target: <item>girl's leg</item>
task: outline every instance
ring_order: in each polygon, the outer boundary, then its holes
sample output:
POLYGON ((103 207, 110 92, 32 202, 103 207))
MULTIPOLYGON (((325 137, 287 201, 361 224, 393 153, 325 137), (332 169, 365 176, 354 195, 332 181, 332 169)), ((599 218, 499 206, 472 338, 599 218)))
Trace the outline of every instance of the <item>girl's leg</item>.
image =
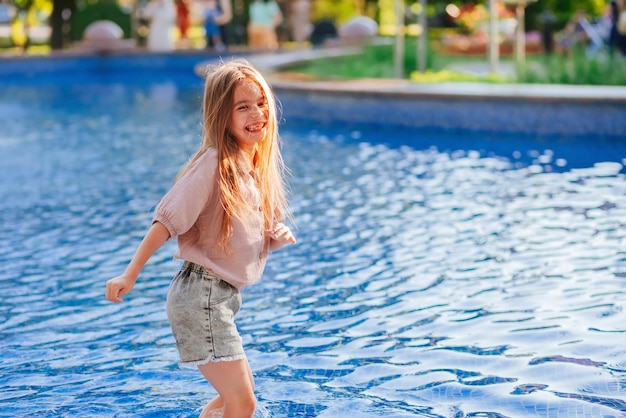
MULTIPOLYGON (((201 413, 199 418, 212 418, 210 414, 214 411, 219 412, 216 410, 221 410, 224 406, 223 400, 219 394, 209 402, 203 409, 201 413)), ((248 377, 252 386, 253 390, 255 386, 252 372, 248 362, 246 360, 246 364, 248 373, 248 377)), ((220 415, 222 411, 219 411, 220 415)), ((218 415, 216 416, 222 416, 218 415)))
POLYGON ((231 418, 252 417, 256 408, 256 399, 254 393, 254 383, 250 367, 246 358, 241 360, 232 361, 212 362, 198 366, 203 375, 217 391, 219 395, 211 401, 209 403, 202 412, 201 417, 209 416, 210 412, 223 407, 223 418, 231 418))
POLYGON ((218 395, 209 402, 203 409, 199 417, 200 418, 212 418, 210 413, 217 413, 219 409, 220 415, 221 418, 221 408, 223 408, 223 402, 220 396, 218 395))

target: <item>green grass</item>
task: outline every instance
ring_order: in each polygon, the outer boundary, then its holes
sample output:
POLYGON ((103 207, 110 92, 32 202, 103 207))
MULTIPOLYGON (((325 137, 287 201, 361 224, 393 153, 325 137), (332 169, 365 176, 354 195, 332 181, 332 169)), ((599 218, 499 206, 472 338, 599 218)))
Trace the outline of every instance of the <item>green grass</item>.
MULTIPOLYGON (((568 57, 558 54, 547 56, 541 54, 527 56, 526 66, 517 69, 515 78, 498 75, 481 76, 449 70, 454 64, 478 62, 487 63, 488 57, 463 57, 447 55, 438 52, 434 45, 429 48, 427 56, 427 71, 422 74, 416 72, 416 49, 414 40, 407 40, 405 47, 404 70, 404 77, 420 82, 470 81, 496 83, 525 83, 599 85, 626 85, 626 58, 618 55, 599 54, 596 59, 587 57, 583 51, 576 51, 568 57)), ((372 45, 366 47, 361 55, 317 59, 294 66, 289 70, 326 79, 395 78, 393 45, 372 45)), ((501 57, 500 62, 512 62, 512 57, 501 57)))
POLYGON ((517 68, 518 82, 531 83, 584 85, 605 85, 626 86, 626 58, 616 53, 614 54, 603 53, 591 58, 586 55, 584 51, 578 50, 567 56, 558 55, 533 57, 524 68, 517 68))
POLYGON ((366 47, 362 54, 332 57, 316 59, 304 62, 290 67, 290 71, 308 74, 327 79, 347 79, 370 78, 394 78, 393 57, 393 51, 391 47, 387 46, 375 45, 366 47))
MULTIPOLYGON (((307 74, 326 79, 391 78, 395 78, 394 59, 394 48, 392 44, 366 46, 362 54, 346 56, 322 58, 291 66, 290 71, 307 74)), ((414 38, 406 40, 403 73, 405 78, 410 78, 419 82, 456 81, 510 82, 507 78, 499 76, 480 76, 448 70, 447 67, 462 60, 464 62, 485 62, 486 57, 464 57, 452 56, 436 53, 433 47, 428 49, 426 60, 426 73, 422 74, 416 73, 417 63, 417 50, 414 38)))

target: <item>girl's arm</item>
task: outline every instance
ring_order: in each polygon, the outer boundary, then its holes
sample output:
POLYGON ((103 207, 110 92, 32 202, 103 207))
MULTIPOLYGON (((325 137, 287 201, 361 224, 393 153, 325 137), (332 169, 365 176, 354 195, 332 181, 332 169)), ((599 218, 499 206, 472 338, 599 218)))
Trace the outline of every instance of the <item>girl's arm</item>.
POLYGON ((230 1, 220 0, 218 0, 218 2, 221 7, 222 11, 221 15, 219 15, 215 18, 215 22, 219 25, 223 25, 230 22, 232 18, 232 12, 231 8, 230 1))
POLYGON ((112 302, 122 302, 121 297, 129 293, 132 289, 140 272, 151 256, 169 239, 170 235, 168 231, 164 225, 158 221, 153 223, 149 230, 137 249, 135 254, 123 274, 107 281, 106 286, 106 299, 112 302))

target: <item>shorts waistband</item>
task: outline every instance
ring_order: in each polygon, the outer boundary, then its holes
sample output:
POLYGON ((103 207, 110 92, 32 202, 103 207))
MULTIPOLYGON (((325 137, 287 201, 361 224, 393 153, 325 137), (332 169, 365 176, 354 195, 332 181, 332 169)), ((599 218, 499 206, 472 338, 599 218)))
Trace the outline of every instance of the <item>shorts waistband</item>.
POLYGON ((185 261, 182 266, 182 270, 187 270, 192 271, 199 274, 212 276, 216 277, 210 270, 205 267, 195 263, 189 261, 185 261))

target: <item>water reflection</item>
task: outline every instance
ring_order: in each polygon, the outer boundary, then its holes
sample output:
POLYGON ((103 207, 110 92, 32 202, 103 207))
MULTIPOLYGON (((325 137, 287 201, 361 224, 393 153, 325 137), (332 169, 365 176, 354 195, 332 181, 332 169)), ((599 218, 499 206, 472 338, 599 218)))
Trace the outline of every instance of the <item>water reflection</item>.
MULTIPOLYGON (((626 373, 624 341, 626 185, 622 163, 624 144, 611 144, 605 154, 586 143, 552 144, 520 138, 487 138, 341 126, 317 127, 296 125, 287 119, 283 127, 286 160, 293 173, 291 184, 299 245, 273 254, 262 282, 246 290, 239 324, 257 380, 260 417, 308 416, 331 417, 473 416, 520 417, 623 416, 626 373)), ((104 302, 103 280, 122 270, 149 223, 152 210, 180 167, 199 143, 199 91, 172 85, 111 87, 116 92, 100 103, 95 94, 111 86, 82 85, 39 90, 22 87, 0 92, 0 109, 13 109, 0 116, 1 187, 0 212, 0 341, 0 409, 10 416, 195 416, 213 392, 196 372, 176 368, 177 356, 164 312, 165 289, 179 264, 172 260, 172 245, 159 252, 140 280, 135 293, 122 307, 104 302)))

